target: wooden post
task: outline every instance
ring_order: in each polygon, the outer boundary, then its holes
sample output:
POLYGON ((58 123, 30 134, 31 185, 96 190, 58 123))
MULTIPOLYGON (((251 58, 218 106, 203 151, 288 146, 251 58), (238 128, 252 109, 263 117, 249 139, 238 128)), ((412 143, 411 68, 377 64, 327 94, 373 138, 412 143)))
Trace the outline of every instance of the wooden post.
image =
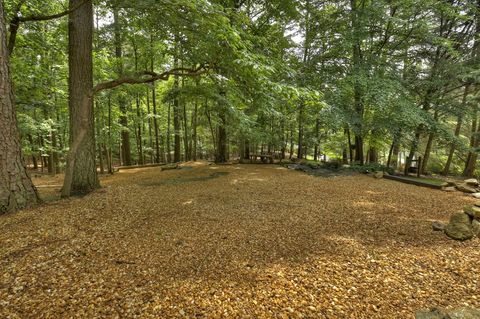
POLYGON ((422 164, 422 157, 420 156, 418 157, 417 168, 417 177, 420 177, 422 164))

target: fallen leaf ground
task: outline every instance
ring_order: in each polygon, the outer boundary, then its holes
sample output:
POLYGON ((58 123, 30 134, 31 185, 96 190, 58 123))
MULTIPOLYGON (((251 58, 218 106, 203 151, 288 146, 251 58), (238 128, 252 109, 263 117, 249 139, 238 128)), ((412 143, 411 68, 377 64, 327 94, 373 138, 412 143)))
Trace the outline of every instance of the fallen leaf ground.
MULTIPOLYGON (((412 318, 416 309, 434 306, 447 307, 469 306, 480 307, 480 239, 459 243, 431 230, 432 220, 447 221, 450 214, 473 201, 460 193, 448 193, 360 175, 330 178, 315 177, 276 166, 257 165, 210 166, 193 164, 185 169, 161 172, 159 168, 129 170, 102 180, 104 188, 86 197, 50 202, 32 210, 0 217, 0 318, 335 318, 412 318)), ((40 178, 35 182, 45 185, 61 184, 59 179, 40 178)), ((50 198, 58 189, 40 188, 43 195, 50 198)))

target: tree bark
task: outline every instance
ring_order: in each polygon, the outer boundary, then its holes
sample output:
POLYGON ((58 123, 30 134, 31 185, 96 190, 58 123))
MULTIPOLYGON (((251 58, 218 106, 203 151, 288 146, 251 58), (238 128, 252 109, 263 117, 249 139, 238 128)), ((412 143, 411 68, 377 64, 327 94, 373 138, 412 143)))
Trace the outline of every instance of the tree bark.
MULTIPOLYGON (((126 166, 132 166, 131 154, 130 135, 128 125, 127 106, 127 102, 121 94, 118 98, 119 107, 120 111, 120 117, 119 122, 122 127, 121 132, 122 163, 126 166)), ((123 56, 122 42, 121 27, 119 16, 118 8, 114 7, 113 11, 114 19, 115 47, 115 55, 117 59, 117 73, 119 77, 123 77, 123 64, 122 60, 123 56)))
MULTIPOLYGON (((67 160, 67 166, 62 193, 63 197, 78 194, 85 194, 99 187, 95 158, 95 137, 93 107, 93 68, 92 51, 93 29, 93 15, 92 0, 87 0, 78 9, 69 14, 69 105, 70 127, 70 149, 67 160)), ((70 7, 77 5, 80 0, 70 0, 70 7)))
MULTIPOLYGON (((453 142, 450 146, 450 147, 447 160, 444 169, 442 173, 444 176, 448 175, 450 171, 450 167, 452 162, 456 147, 455 142, 453 142)), ((462 124, 463 124, 463 115, 461 110, 457 118, 457 123, 456 125, 454 135, 456 139, 460 136, 462 124)), ((469 92, 470 85, 467 84, 464 89, 464 92, 462 100, 462 105, 465 109, 465 107, 467 103, 467 99, 469 92)))
POLYGON ((3 3, 0 1, 0 98, 0 140, 0 214, 19 210, 37 204, 39 200, 36 190, 27 172, 21 150, 20 136, 16 116, 15 102, 13 92, 9 64, 9 59, 8 55, 3 3))
POLYGON ((298 124, 299 128, 298 129, 298 147, 297 158, 302 160, 304 151, 303 148, 304 128, 304 106, 302 101, 299 107, 298 124))
POLYGON ((314 161, 318 161, 319 159, 320 145, 319 141, 320 137, 320 119, 317 118, 315 128, 315 138, 314 155, 314 161))
MULTIPOLYGON (((180 129, 181 131, 180 125, 181 127, 180 120, 180 111, 179 100, 177 96, 174 99, 173 108, 173 112, 174 140, 174 157, 173 162, 177 163, 181 161, 181 138, 180 129)), ((175 95, 176 94, 178 94, 179 86, 179 81, 178 76, 176 76, 174 82, 174 87, 176 91, 175 95)))

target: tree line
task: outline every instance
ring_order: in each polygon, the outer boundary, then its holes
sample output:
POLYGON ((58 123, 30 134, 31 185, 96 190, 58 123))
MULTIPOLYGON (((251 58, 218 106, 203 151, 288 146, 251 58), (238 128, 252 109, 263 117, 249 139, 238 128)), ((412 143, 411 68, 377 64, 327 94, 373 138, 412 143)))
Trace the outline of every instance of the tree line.
POLYGON ((408 172, 414 164, 423 173, 475 175, 480 139, 480 123, 478 111, 478 78, 480 15, 480 1, 428 0, 345 0, 337 1, 303 0, 232 0, 198 1, 176 0, 162 1, 84 0, 54 1, 18 0, 0 3, 1 120, 2 138, 0 142, 0 212, 14 211, 38 203, 38 196, 26 169, 54 173, 65 172, 62 196, 87 193, 99 187, 98 173, 113 173, 114 167, 206 159, 225 162, 234 157, 242 160, 259 153, 272 154, 283 159, 335 159, 342 163, 379 164, 408 172))

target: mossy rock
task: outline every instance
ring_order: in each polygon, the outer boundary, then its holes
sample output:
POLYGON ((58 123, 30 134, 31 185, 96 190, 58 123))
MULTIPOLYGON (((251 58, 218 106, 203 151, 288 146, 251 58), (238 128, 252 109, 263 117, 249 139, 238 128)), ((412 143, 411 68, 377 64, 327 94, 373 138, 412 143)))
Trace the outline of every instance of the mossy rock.
POLYGON ((445 232, 447 236, 455 240, 463 241, 471 239, 475 236, 474 235, 471 219, 467 214, 463 213, 456 213, 451 216, 449 224, 445 227, 445 232))
POLYGON ((480 220, 480 207, 476 206, 465 206, 464 209, 464 213, 468 215, 474 219, 480 220))

